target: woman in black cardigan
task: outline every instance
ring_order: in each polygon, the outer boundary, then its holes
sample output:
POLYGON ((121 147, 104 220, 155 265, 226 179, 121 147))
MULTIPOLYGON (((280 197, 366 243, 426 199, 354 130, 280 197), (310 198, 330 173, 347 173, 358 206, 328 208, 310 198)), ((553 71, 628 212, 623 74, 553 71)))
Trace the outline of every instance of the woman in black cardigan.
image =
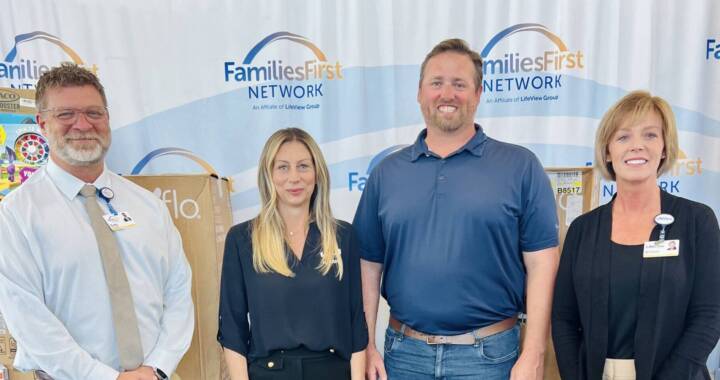
POLYGON ((677 131, 670 106, 662 99, 637 90, 625 96, 606 113, 596 134, 596 166, 605 177, 616 181, 617 193, 610 202, 576 219, 570 227, 565 242, 556 284, 552 318, 552 331, 560 373, 563 379, 673 379, 710 379, 705 362, 720 336, 720 232, 715 214, 708 206, 669 194, 657 187, 657 177, 673 167, 678 154, 677 131))

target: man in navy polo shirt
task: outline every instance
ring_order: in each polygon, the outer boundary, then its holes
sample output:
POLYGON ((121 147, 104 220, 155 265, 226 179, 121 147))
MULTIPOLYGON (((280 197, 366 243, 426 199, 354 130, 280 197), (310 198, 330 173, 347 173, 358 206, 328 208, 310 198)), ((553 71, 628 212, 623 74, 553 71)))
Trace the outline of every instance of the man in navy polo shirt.
POLYGON ((489 138, 474 120, 482 89, 482 59, 463 40, 453 39, 441 42, 427 55, 421 67, 418 99, 426 124, 414 144, 387 157, 372 171, 353 222, 360 238, 364 303, 370 335, 367 356, 368 379, 542 379, 553 287, 558 263, 558 236, 556 211, 550 183, 538 159, 528 149, 489 138), (382 275, 382 294, 389 303, 391 316, 385 338, 384 362, 375 344, 375 330, 382 275), (527 313, 527 328, 521 353, 517 317, 525 309, 527 313))

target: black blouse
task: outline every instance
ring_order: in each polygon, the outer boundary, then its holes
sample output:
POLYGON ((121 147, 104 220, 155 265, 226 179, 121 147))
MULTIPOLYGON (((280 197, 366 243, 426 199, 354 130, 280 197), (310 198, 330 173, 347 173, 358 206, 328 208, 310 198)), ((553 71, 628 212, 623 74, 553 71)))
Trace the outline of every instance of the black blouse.
POLYGON ((644 245, 625 245, 611 242, 610 259, 609 323, 608 336, 608 348, 607 357, 615 359, 634 359, 634 339, 638 315, 637 311, 640 286, 640 277, 644 245))
POLYGON ((252 360, 268 356, 274 350, 297 348, 301 346, 314 351, 323 351, 332 349, 343 358, 350 359, 352 353, 362 351, 368 344, 368 334, 362 303, 359 254, 356 237, 351 225, 338 220, 337 236, 344 268, 342 280, 337 279, 334 268, 324 276, 317 270, 321 257, 321 235, 315 223, 311 223, 300 261, 287 249, 288 262, 295 276, 288 277, 275 273, 256 273, 252 263, 251 223, 247 221, 231 228, 226 239, 221 283, 218 340, 223 347, 230 349, 252 360))

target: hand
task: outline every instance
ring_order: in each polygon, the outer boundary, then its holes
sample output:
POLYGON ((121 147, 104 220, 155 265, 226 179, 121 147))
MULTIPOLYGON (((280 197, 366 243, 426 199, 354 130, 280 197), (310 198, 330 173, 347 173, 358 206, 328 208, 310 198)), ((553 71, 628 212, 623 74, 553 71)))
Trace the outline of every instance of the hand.
POLYGON ((511 373, 510 380, 543 380, 544 370, 544 354, 540 353, 524 352, 523 351, 516 363, 513 367, 511 373))
POLYGON ((155 372, 151 367, 146 366, 142 366, 134 370, 122 372, 118 377, 117 380, 157 380, 155 372))
POLYGON ((387 380, 387 376, 384 365, 383 359, 377 349, 374 345, 368 345, 366 352, 366 376, 368 380, 387 380))

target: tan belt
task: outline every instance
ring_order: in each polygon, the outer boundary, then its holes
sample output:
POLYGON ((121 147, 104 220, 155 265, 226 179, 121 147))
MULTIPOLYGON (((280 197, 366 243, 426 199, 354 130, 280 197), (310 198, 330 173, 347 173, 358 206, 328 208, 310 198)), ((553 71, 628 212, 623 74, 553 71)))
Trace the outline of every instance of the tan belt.
POLYGON ((476 344, 476 339, 481 339, 507 330, 513 327, 517 322, 517 316, 511 317, 501 321, 464 334, 447 336, 443 335, 430 335, 415 330, 390 316, 389 321, 389 326, 397 331, 402 332, 405 336, 424 341, 429 345, 441 344, 468 345, 476 344))

